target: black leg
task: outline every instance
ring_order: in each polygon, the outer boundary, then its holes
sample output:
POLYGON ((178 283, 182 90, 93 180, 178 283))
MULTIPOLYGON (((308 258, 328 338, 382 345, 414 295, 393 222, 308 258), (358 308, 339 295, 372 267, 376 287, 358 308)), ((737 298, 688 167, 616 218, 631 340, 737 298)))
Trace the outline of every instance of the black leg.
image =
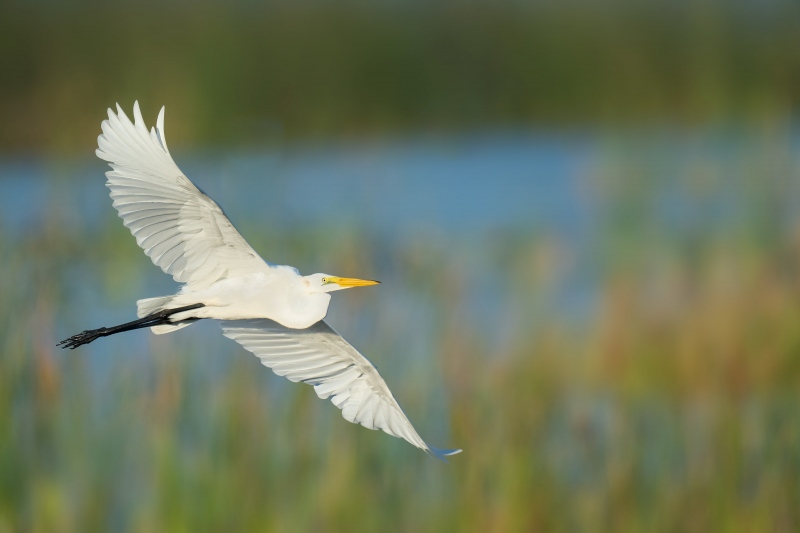
POLYGON ((171 323, 169 317, 177 313, 199 308, 204 306, 204 304, 199 303, 173 309, 166 309, 152 314, 137 320, 108 328, 104 327, 92 330, 87 330, 62 341, 56 345, 65 348, 73 349, 79 346, 90 343, 98 338, 136 329, 144 328, 171 323))

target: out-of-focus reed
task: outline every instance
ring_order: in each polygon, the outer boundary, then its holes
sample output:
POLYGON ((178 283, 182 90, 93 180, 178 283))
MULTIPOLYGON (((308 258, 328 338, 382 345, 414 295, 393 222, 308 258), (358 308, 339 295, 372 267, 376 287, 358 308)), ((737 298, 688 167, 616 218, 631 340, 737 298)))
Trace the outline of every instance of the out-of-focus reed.
MULTIPOLYGON (((56 334, 127 317, 139 278, 161 275, 141 256, 124 228, 109 214, 106 226, 89 230, 64 223, 56 202, 37 227, 12 235, 0 229, 0 531, 468 531, 792 531, 800 527, 800 274, 800 230, 778 200, 794 187, 780 176, 797 176, 793 157, 748 159, 754 175, 740 183, 745 194, 751 184, 766 200, 753 200, 725 231, 716 234, 699 224, 674 234, 655 213, 664 193, 656 179, 639 183, 641 164, 610 165, 594 191, 611 197, 596 255, 595 304, 579 318, 548 312, 543 299, 557 279, 566 244, 523 228, 473 238, 470 253, 504 253, 489 262, 500 284, 504 328, 501 343, 468 313, 474 287, 464 278, 462 247, 442 247, 424 234, 392 251, 394 281, 418 303, 404 311, 429 313, 430 337, 421 341, 392 320, 364 316, 398 316, 398 309, 365 309, 360 300, 344 300, 337 312, 356 331, 366 319, 371 327, 360 346, 379 366, 411 418, 432 442, 465 449, 444 466, 402 442, 346 423, 307 387, 282 382, 235 345, 220 338, 213 324, 199 325, 159 339, 142 332, 100 341, 84 350, 64 353, 55 349, 56 334), (114 316, 86 308, 94 290, 114 316), (407 357, 408 349, 420 341, 425 357, 407 357), (775 160, 780 171, 762 174, 775 160)), ((333 221, 328 228, 245 232, 255 245, 306 261, 315 253, 325 253, 333 271, 351 272, 355 260, 363 269, 383 253, 368 233, 333 221)), ((700 162, 694 171, 719 178, 693 179, 701 196, 724 193, 728 170, 700 162)))

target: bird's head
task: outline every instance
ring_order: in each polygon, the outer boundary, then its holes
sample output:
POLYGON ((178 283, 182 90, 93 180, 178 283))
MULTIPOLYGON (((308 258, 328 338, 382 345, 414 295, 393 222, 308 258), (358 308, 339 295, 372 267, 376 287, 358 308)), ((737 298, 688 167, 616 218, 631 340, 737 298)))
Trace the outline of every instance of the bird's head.
POLYGON ((365 280, 353 278, 344 278, 327 274, 319 273, 305 276, 303 280, 311 292, 317 293, 322 292, 326 293, 348 288, 370 286, 380 284, 380 282, 371 280, 365 280))

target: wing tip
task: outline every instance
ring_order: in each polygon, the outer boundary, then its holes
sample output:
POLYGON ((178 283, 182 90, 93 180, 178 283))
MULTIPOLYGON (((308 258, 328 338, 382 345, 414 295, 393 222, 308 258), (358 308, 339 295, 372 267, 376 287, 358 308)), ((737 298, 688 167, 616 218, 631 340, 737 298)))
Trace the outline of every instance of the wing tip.
POLYGON ((140 125, 146 129, 139 104, 138 100, 135 100, 133 107, 134 120, 134 124, 138 127, 140 125))
POLYGON ((460 453, 464 450, 460 449, 440 449, 429 446, 425 451, 430 455, 435 458, 445 463, 449 463, 447 457, 455 455, 460 453))
POLYGON ((169 153, 165 137, 164 121, 165 111, 165 106, 162 106, 157 117, 156 130, 158 138, 164 150, 169 153))

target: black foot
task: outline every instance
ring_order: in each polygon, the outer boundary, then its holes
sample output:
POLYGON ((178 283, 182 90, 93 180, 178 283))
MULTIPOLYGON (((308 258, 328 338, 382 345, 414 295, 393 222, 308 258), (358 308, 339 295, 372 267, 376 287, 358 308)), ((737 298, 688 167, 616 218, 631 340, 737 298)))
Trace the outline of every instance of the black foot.
POLYGON ((91 342, 104 335, 108 328, 100 328, 93 330, 87 330, 73 336, 58 343, 57 346, 61 346, 64 349, 74 349, 85 344, 91 343, 91 342))
MULTIPOLYGON (((170 323, 169 317, 174 314, 181 312, 199 308, 205 305, 201 303, 191 305, 173 309, 166 309, 131 322, 107 328, 101 328, 93 330, 87 330, 71 337, 57 344, 63 348, 73 349, 93 341, 100 337, 104 337, 118 333, 170 323)), ((195 318, 186 318, 191 321, 198 320, 195 318)))

